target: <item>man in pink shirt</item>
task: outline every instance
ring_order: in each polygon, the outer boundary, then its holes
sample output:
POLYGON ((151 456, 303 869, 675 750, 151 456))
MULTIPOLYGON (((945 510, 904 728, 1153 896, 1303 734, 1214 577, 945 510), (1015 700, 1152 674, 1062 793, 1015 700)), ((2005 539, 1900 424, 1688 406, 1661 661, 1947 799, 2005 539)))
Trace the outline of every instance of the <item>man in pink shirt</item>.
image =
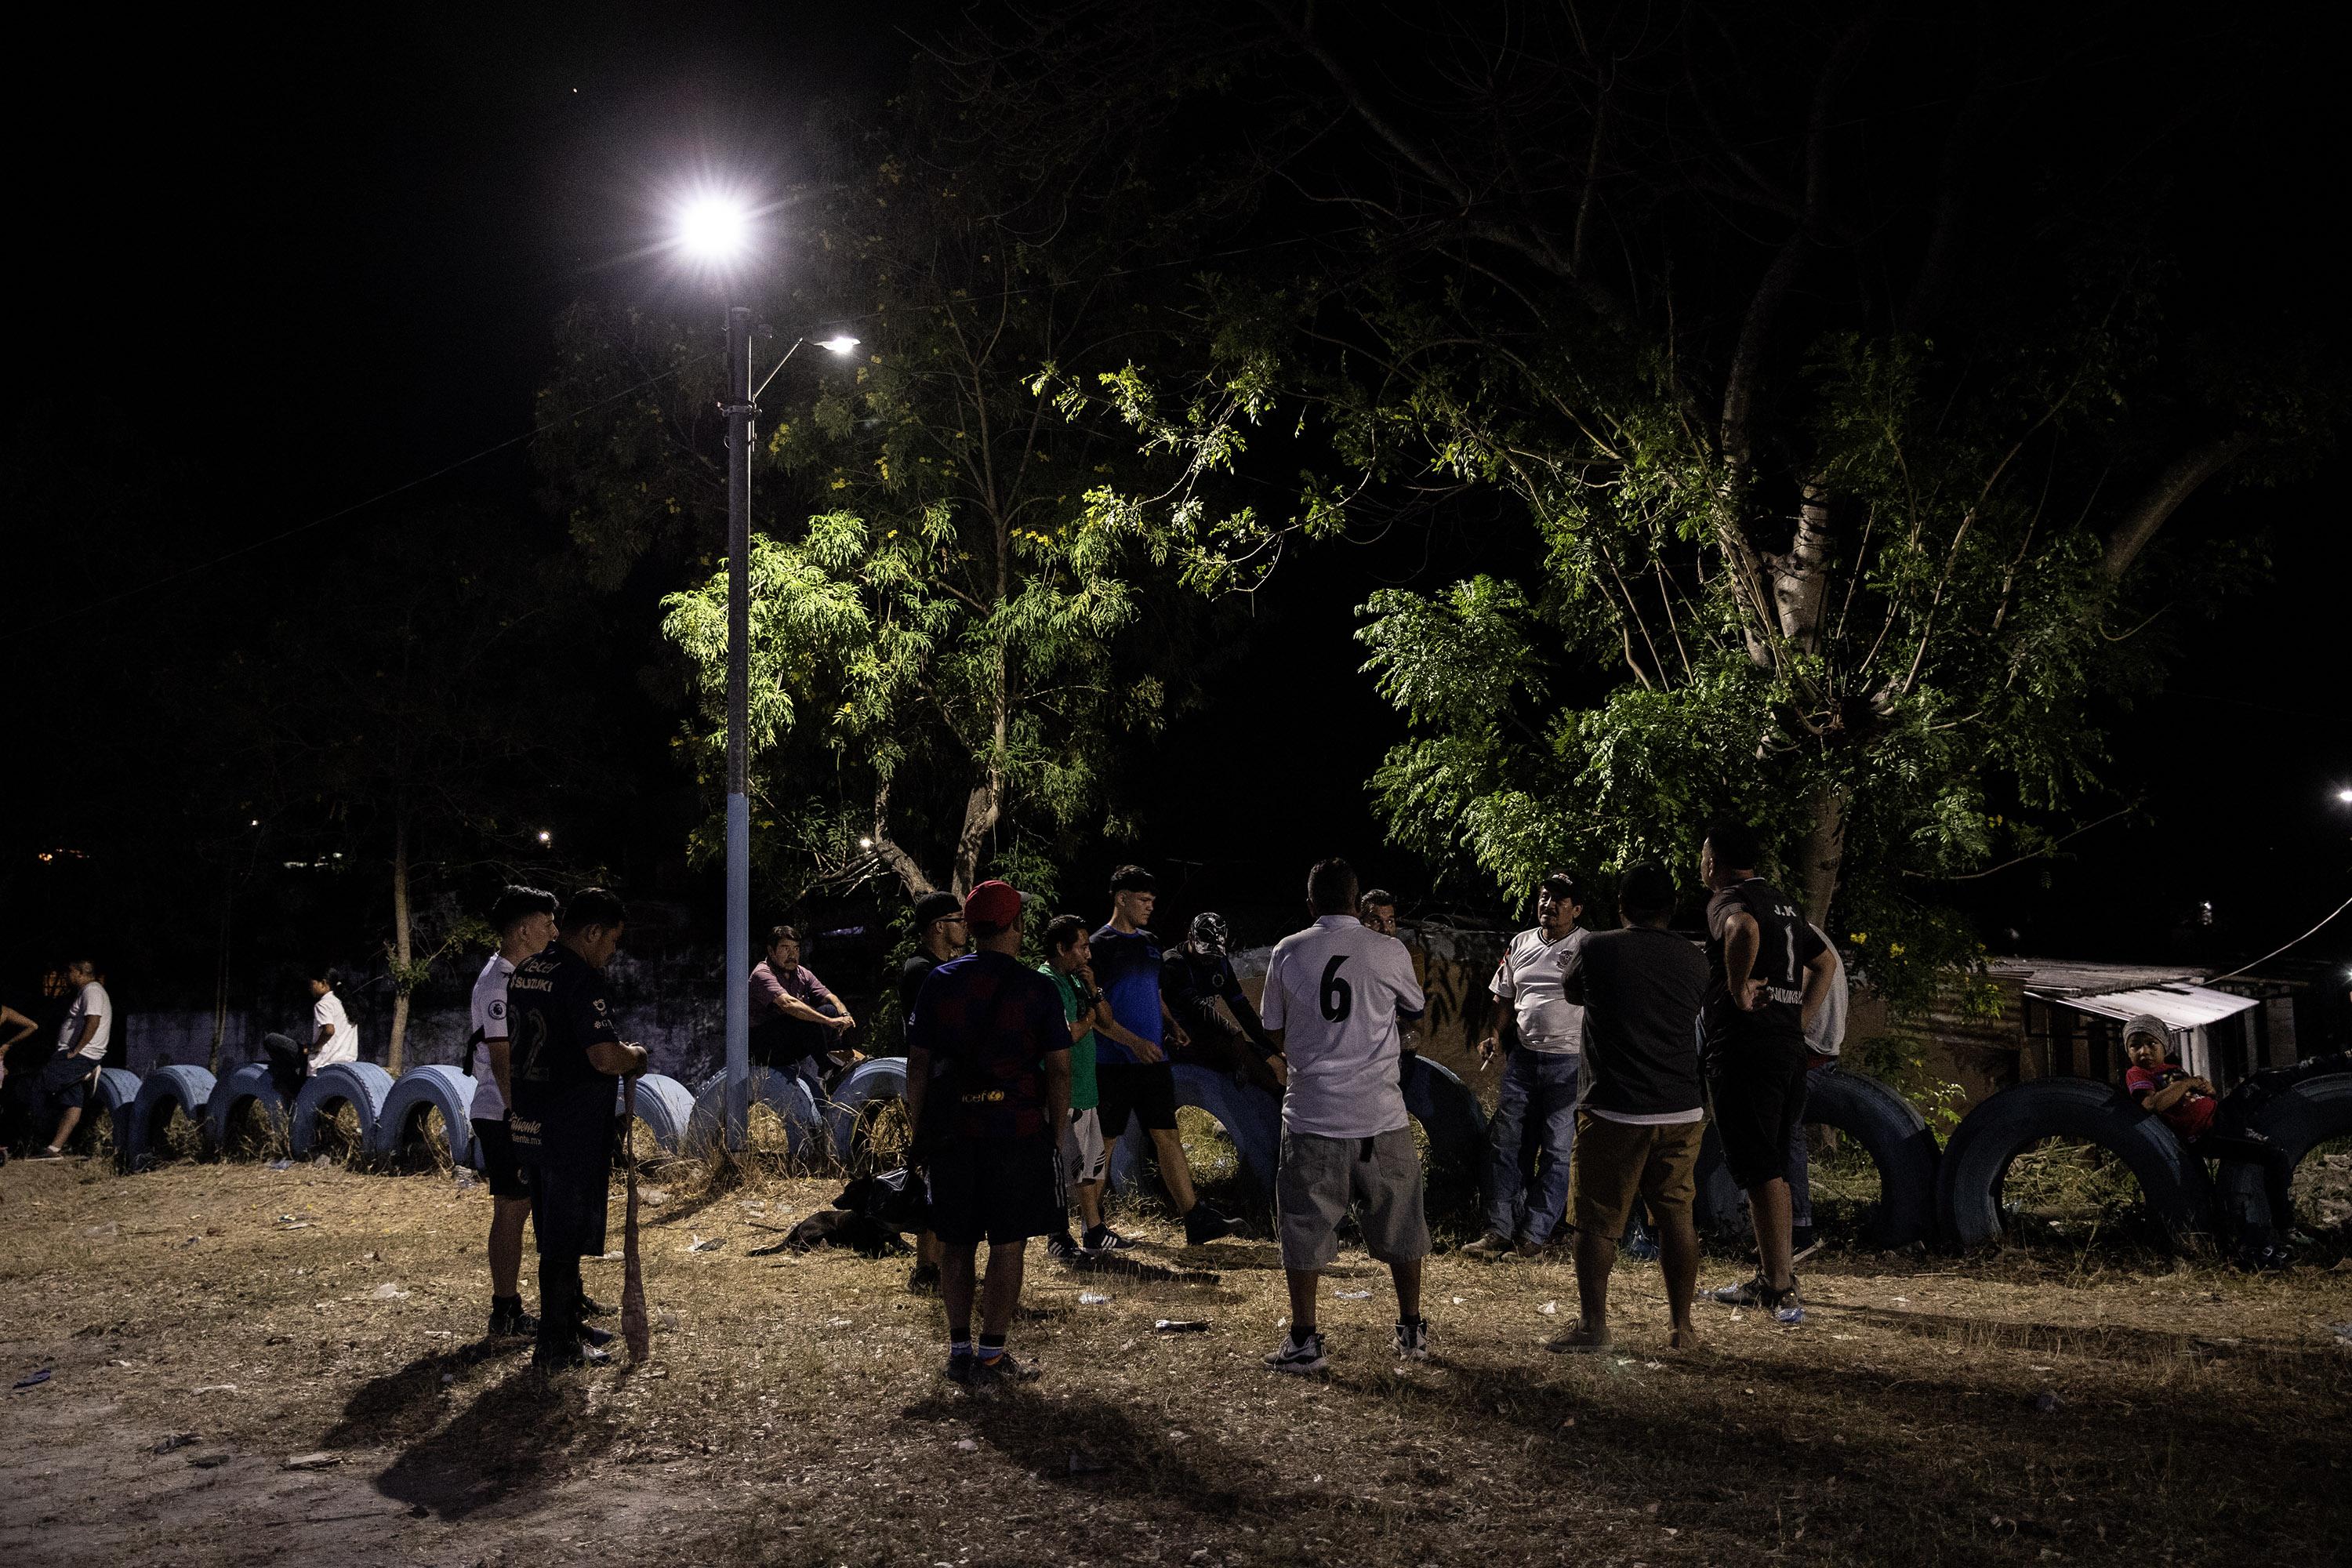
POLYGON ((794 927, 780 924, 770 933, 766 961, 755 966, 750 977, 752 1057, 755 1063, 801 1077, 814 1096, 824 1097, 823 1064, 845 1067, 865 1058, 839 1043, 856 1024, 845 1005, 801 963, 801 935, 794 927))
POLYGON ((2162 1119, 2188 1152, 2200 1158, 2250 1163, 2262 1167, 2268 1201, 2268 1223, 2241 1219, 2238 1257, 2243 1268, 2285 1268, 2293 1258, 2285 1244, 2294 1226, 2291 1189, 2294 1163, 2286 1152, 2264 1135, 2243 1125, 2234 1105, 2225 1107, 2209 1079, 2190 1074, 2166 1058, 2170 1037, 2166 1024, 2150 1014, 2132 1017, 2124 1029, 2127 1061, 2125 1089, 2144 1110, 2162 1119))

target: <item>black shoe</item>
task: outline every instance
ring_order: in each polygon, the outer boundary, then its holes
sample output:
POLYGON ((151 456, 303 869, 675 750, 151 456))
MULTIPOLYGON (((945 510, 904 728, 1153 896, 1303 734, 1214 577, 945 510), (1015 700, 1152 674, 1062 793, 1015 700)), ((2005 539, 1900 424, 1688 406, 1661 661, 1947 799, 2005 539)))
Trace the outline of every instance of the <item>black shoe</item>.
POLYGON ((1816 1243, 1814 1227, 1808 1225, 1791 1226, 1791 1239, 1792 1250, 1798 1252, 1809 1251, 1816 1243))
POLYGON ((940 1272, 936 1264, 919 1263, 910 1272, 908 1282, 908 1292, 916 1294, 938 1294, 940 1288, 940 1272))
POLYGON ((531 1363, 534 1368, 551 1372, 572 1370, 608 1363, 611 1358, 608 1352, 576 1341, 567 1343, 556 1343, 541 1339, 536 1346, 531 1363))
POLYGON ((962 1385, 969 1385, 972 1380, 976 1359, 973 1352, 951 1352, 945 1367, 944 1374, 949 1381, 962 1385))
POLYGON ((518 1306, 510 1308, 495 1307, 488 1320, 488 1335, 492 1339, 532 1337, 537 1334, 540 1325, 539 1319, 518 1306))
POLYGON ((1024 1362, 1007 1351, 992 1359, 976 1357, 971 1378, 971 1386, 977 1391, 1034 1379, 1040 1374, 1035 1362, 1024 1362))
POLYGON ((1077 1242, 1065 1230, 1047 1238, 1045 1248, 1047 1255, 1057 1261, 1067 1261, 1078 1256, 1080 1250, 1077 1242))
POLYGON ((580 1310, 584 1317, 609 1317, 616 1315, 616 1309, 599 1303, 583 1292, 580 1300, 580 1310))
POLYGON ((1089 1252, 1110 1252, 1129 1249, 1136 1244, 1104 1223, 1091 1227, 1084 1233, 1083 1250, 1089 1252))
POLYGON ((591 1349, 601 1349, 612 1342, 614 1337, 611 1331, 603 1329, 583 1325, 579 1329, 579 1339, 583 1345, 591 1349))
POLYGON ((1184 1215, 1187 1245, 1197 1246, 1234 1235, 1241 1227, 1240 1223, 1203 1200, 1197 1202, 1184 1215))

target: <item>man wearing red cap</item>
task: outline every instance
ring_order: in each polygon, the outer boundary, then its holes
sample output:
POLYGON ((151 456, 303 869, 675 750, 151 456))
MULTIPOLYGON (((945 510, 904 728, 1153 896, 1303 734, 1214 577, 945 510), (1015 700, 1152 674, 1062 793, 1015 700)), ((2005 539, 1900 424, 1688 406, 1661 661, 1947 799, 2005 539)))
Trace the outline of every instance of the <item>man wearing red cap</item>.
POLYGON ((909 1162, 923 1173, 929 1195, 929 1227, 941 1243, 940 1284, 950 1337, 947 1376, 974 1388, 1034 1373, 1005 1350, 1006 1336, 1019 1300, 1027 1238, 1061 1233, 1066 1210, 1057 1152, 1058 1130, 1068 1121, 1071 1037, 1055 984, 1018 961, 1022 942, 1021 896, 1007 883, 992 879, 971 889, 962 910, 977 951, 940 964, 921 984, 908 1033, 907 1105, 916 1130, 909 1162), (971 1332, 978 1245, 990 1246, 980 1335, 976 1347, 971 1332))

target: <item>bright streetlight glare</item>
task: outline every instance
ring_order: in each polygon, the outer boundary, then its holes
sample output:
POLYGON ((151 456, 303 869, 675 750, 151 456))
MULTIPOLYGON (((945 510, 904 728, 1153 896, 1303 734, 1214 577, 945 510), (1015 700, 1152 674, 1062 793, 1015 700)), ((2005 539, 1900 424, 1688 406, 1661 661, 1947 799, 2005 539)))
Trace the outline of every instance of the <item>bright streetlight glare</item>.
MULTIPOLYGON (((861 340, 855 337, 845 335, 838 335, 820 342, 820 346, 836 354, 846 354, 857 347, 861 340)), ((2347 798, 2352 798, 2352 792, 2347 792, 2347 798)))
POLYGON ((682 249, 697 260, 711 264, 724 264, 740 257, 749 246, 751 222, 749 215, 740 204, 723 197, 703 197, 688 203, 679 214, 678 242, 682 249))
POLYGON ((537 840, 541 845, 545 846, 551 843, 551 835, 549 831, 541 830, 537 835, 537 840))
POLYGON ((2336 799, 2341 803, 2352 805, 2352 787, 2346 787, 2336 790, 2336 799))

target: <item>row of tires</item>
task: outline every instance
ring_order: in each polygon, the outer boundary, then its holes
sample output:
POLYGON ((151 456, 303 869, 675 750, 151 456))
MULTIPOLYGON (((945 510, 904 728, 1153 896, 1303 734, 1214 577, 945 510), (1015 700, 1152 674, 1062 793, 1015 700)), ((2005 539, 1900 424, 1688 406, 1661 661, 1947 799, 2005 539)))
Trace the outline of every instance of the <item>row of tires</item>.
MULTIPOLYGON (((1853 1140, 1874 1162, 1881 1195, 1864 1229, 1866 1241, 1887 1247, 1933 1241, 1966 1249, 1997 1243, 2003 1235, 2002 1191, 2011 1163, 2030 1146, 2052 1137, 2095 1142, 2119 1157, 2137 1180, 2150 1220, 2176 1245, 2224 1226, 2272 1222, 2258 1171, 2232 1163, 2214 1180, 2164 1124, 2110 1085, 2087 1079, 2048 1078, 2005 1089, 1973 1108, 1942 1146, 1910 1103, 1888 1086, 1863 1073, 1841 1070, 1811 1074, 1806 1119, 1853 1140)), ((165 1066, 142 1079, 121 1068, 104 1070, 94 1100, 111 1118, 118 1158, 133 1170, 162 1158, 173 1113, 201 1128, 210 1152, 231 1152, 233 1130, 256 1110, 284 1131, 293 1157, 310 1157, 324 1123, 350 1107, 367 1153, 391 1157, 425 1143, 435 1112, 456 1163, 478 1166, 469 1116, 476 1080, 445 1064, 414 1068, 396 1079, 371 1063, 333 1064, 310 1078, 289 1107, 260 1063, 238 1068, 221 1079, 197 1067, 165 1066)), ((845 1163, 856 1154, 873 1106, 904 1096, 904 1061, 882 1058, 856 1067, 821 1107, 800 1079, 763 1068, 753 1070, 751 1099, 776 1112, 794 1155, 823 1148, 845 1163)), ((1196 1066, 1177 1065, 1177 1101, 1215 1119, 1234 1143, 1243 1178, 1264 1194, 1272 1191, 1281 1128, 1275 1097, 1196 1066)), ((1408 1110, 1423 1128, 1433 1165, 1473 1173, 1483 1160, 1486 1118, 1474 1091, 1439 1063, 1410 1058, 1402 1081, 1408 1110)), ((2313 1078, 2266 1101, 2252 1123, 2297 1163, 2322 1142, 2352 1135, 2352 1074, 2313 1078)), ((723 1079, 714 1075, 695 1089, 652 1073, 637 1080, 635 1112, 664 1151, 697 1153, 715 1142, 721 1125, 723 1079)), ((1745 1215, 1711 1128, 1700 1161, 1697 1215, 1703 1229, 1738 1230, 1745 1215)), ((1109 1178, 1121 1188, 1133 1182, 1146 1142, 1138 1129, 1114 1144, 1109 1178)))
MULTIPOLYGON (((431 1139, 436 1121, 451 1159, 460 1165, 481 1165, 469 1119, 477 1081, 455 1067, 436 1064, 413 1068, 396 1079, 373 1063, 332 1063, 309 1077, 289 1105, 265 1064, 243 1065, 219 1079, 205 1068, 174 1064, 140 1077, 121 1068, 104 1068, 91 1097, 90 1116, 108 1120, 117 1159, 128 1169, 140 1170, 168 1157, 173 1119, 199 1131, 204 1151, 217 1157, 240 1150, 240 1131, 257 1121, 283 1137, 289 1154, 299 1160, 313 1155, 324 1128, 349 1109, 356 1121, 362 1152, 388 1157, 421 1148, 431 1139)), ((751 1100, 772 1110, 785 1127, 792 1154, 824 1147, 845 1161, 853 1155, 866 1106, 904 1096, 904 1063, 895 1058, 863 1063, 840 1084, 822 1110, 804 1082, 765 1068, 752 1072, 751 1100)), ((658 1147, 670 1152, 698 1152, 716 1142, 723 1119, 723 1077, 714 1076, 694 1089, 663 1074, 646 1074, 636 1080, 633 1110, 658 1147)))

